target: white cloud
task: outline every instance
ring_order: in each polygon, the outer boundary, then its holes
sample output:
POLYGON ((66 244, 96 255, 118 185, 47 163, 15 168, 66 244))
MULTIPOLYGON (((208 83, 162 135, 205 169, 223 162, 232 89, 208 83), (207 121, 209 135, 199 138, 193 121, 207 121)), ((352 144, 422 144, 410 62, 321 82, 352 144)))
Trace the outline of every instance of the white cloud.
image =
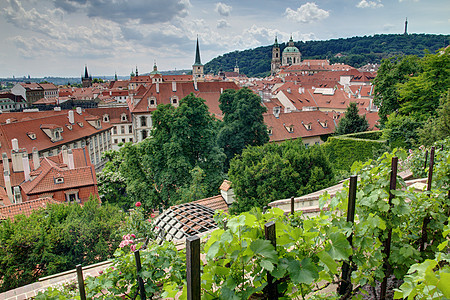
POLYGON ((366 0, 361 0, 356 6, 356 7, 361 8, 380 8, 384 6, 381 2, 381 0, 374 1, 366 0))
POLYGON ((215 11, 221 15, 224 16, 229 16, 231 12, 232 8, 232 7, 221 2, 217 2, 219 3, 216 3, 215 11))
POLYGON ((287 15, 287 18, 301 23, 311 23, 317 21, 323 20, 329 16, 329 12, 320 8, 313 2, 309 2, 294 10, 290 8, 286 8, 285 14, 287 15))
POLYGON ((230 24, 225 19, 222 19, 218 20, 217 24, 217 28, 223 28, 230 27, 230 24))

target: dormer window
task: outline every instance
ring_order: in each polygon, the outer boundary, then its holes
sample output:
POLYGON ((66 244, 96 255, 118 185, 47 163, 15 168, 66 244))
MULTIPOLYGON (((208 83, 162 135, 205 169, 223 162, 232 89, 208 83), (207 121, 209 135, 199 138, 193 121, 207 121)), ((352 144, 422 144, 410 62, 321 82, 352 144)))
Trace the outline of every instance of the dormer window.
POLYGON ((157 104, 156 98, 155 97, 152 97, 148 98, 148 106, 151 107, 155 107, 157 104))
POLYGON ((31 140, 35 140, 36 138, 36 134, 33 132, 28 132, 27 135, 31 140))
POLYGON ((121 120, 122 122, 126 122, 127 120, 127 116, 124 112, 122 115, 121 113, 121 120))
POLYGON ((103 122, 109 122, 109 116, 110 115, 107 114, 103 115, 103 122))
POLYGON ((328 121, 323 122, 322 123, 319 119, 318 122, 323 128, 327 128, 328 126, 327 127, 328 123, 327 125, 328 121))
POLYGON ((294 130, 294 125, 293 124, 286 126, 285 124, 285 129, 290 133, 292 133, 294 130))
POLYGON ((71 124, 66 124, 66 127, 70 130, 74 129, 73 128, 71 124))
POLYGON ((55 184, 59 184, 64 183, 64 177, 58 177, 54 178, 54 180, 55 184))
POLYGON ((273 129, 274 128, 270 127, 266 130, 268 131, 268 135, 272 135, 273 133, 273 129))
POLYGON ((311 130, 312 129, 312 125, 310 121, 310 123, 303 123, 302 121, 303 126, 307 129, 305 130, 311 130))
POLYGON ((83 122, 77 122, 78 125, 82 128, 84 126, 83 122))

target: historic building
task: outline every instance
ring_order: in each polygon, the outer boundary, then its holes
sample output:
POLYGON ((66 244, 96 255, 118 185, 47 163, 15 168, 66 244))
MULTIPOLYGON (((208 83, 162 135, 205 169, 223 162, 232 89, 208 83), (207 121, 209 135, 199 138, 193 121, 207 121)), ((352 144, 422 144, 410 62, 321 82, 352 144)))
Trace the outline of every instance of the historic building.
POLYGON ((298 48, 294 44, 293 37, 292 39, 292 35, 287 46, 283 50, 282 54, 281 54, 279 45, 276 36, 275 41, 272 49, 271 72, 272 76, 273 75, 277 74, 280 70, 282 66, 288 67, 294 65, 301 65, 301 54, 298 48))
POLYGON ((87 88, 92 86, 92 78, 88 73, 87 66, 85 66, 85 69, 84 76, 81 77, 82 85, 83 88, 87 88))
POLYGON ((300 65, 301 61, 301 54, 298 48, 294 46, 294 42, 292 36, 291 36, 287 47, 283 49, 282 56, 282 66, 300 65))
POLYGON ((205 77, 204 76, 204 65, 202 64, 201 63, 199 45, 198 39, 197 37, 196 52, 195 61, 192 67, 193 67, 193 71, 192 72, 193 76, 193 80, 200 81, 204 81, 205 77))
POLYGON ((280 47, 277 40, 277 37, 275 37, 275 42, 272 49, 272 53, 271 70, 271 75, 274 75, 278 73, 280 69, 281 65, 281 58, 280 47))

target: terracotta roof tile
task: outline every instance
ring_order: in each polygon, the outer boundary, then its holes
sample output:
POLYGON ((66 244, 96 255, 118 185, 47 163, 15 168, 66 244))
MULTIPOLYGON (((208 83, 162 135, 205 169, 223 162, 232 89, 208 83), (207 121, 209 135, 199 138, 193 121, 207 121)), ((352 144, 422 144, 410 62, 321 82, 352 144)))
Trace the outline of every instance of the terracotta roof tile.
POLYGON ((21 214, 28 216, 35 210, 44 208, 50 203, 60 203, 50 198, 40 198, 38 199, 24 202, 16 204, 12 204, 7 206, 0 207, 0 219, 2 215, 3 216, 8 218, 13 221, 15 216, 21 214))

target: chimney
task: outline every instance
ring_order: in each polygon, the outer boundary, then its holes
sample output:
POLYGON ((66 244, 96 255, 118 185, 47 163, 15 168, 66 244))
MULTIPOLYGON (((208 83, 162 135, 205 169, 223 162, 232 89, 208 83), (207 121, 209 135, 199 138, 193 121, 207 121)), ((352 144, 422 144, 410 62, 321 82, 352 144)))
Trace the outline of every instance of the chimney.
POLYGON ((73 153, 72 149, 69 149, 68 152, 68 166, 70 170, 71 168, 71 170, 75 168, 74 166, 74 162, 73 153))
POLYGON ((80 115, 82 115, 82 108, 80 107, 76 107, 76 112, 80 115))
POLYGON ((22 160, 24 173, 25 181, 29 181, 31 180, 30 175, 30 167, 29 163, 28 154, 26 150, 22 152, 22 160))
POLYGON ((221 195, 224 199, 227 204, 229 205, 233 203, 234 201, 234 192, 232 188, 231 187, 231 182, 227 180, 224 180, 224 181, 220 187, 221 195))
POLYGON ((40 161, 37 148, 35 147, 33 147, 32 152, 32 156, 34 168, 34 170, 38 169, 40 166, 40 161))
POLYGON ((223 88, 220 89, 220 94, 223 94, 223 88))
POLYGON ((11 123, 11 119, 7 119, 6 122, 6 124, 10 124, 11 123))
POLYGON ((61 111, 61 107, 54 107, 54 111, 61 111))
POLYGON ((112 91, 110 89, 109 94, 111 97, 112 95, 112 91))
POLYGON ((70 124, 74 124, 74 112, 73 110, 69 110, 68 112, 68 116, 69 122, 70 124))
POLYGON ((159 84, 157 81, 156 86, 156 93, 160 94, 158 93, 160 93, 159 84))
POLYGON ((178 91, 177 90, 176 82, 174 80, 172 83, 172 91, 174 92, 178 91))
POLYGON ((10 174, 9 161, 6 153, 2 153, 3 166, 4 172, 4 176, 5 188, 9 199, 12 204, 13 202, 13 196, 11 183, 10 178, 10 174))
POLYGON ((195 77, 194 79, 194 88, 197 92, 198 88, 197 81, 195 77))
POLYGON ((11 141, 12 145, 12 149, 15 151, 18 151, 19 149, 18 144, 18 140, 17 138, 13 138, 11 141))
POLYGON ((69 165, 67 164, 69 164, 68 151, 66 146, 64 145, 61 150, 61 152, 63 160, 63 164, 69 165))

